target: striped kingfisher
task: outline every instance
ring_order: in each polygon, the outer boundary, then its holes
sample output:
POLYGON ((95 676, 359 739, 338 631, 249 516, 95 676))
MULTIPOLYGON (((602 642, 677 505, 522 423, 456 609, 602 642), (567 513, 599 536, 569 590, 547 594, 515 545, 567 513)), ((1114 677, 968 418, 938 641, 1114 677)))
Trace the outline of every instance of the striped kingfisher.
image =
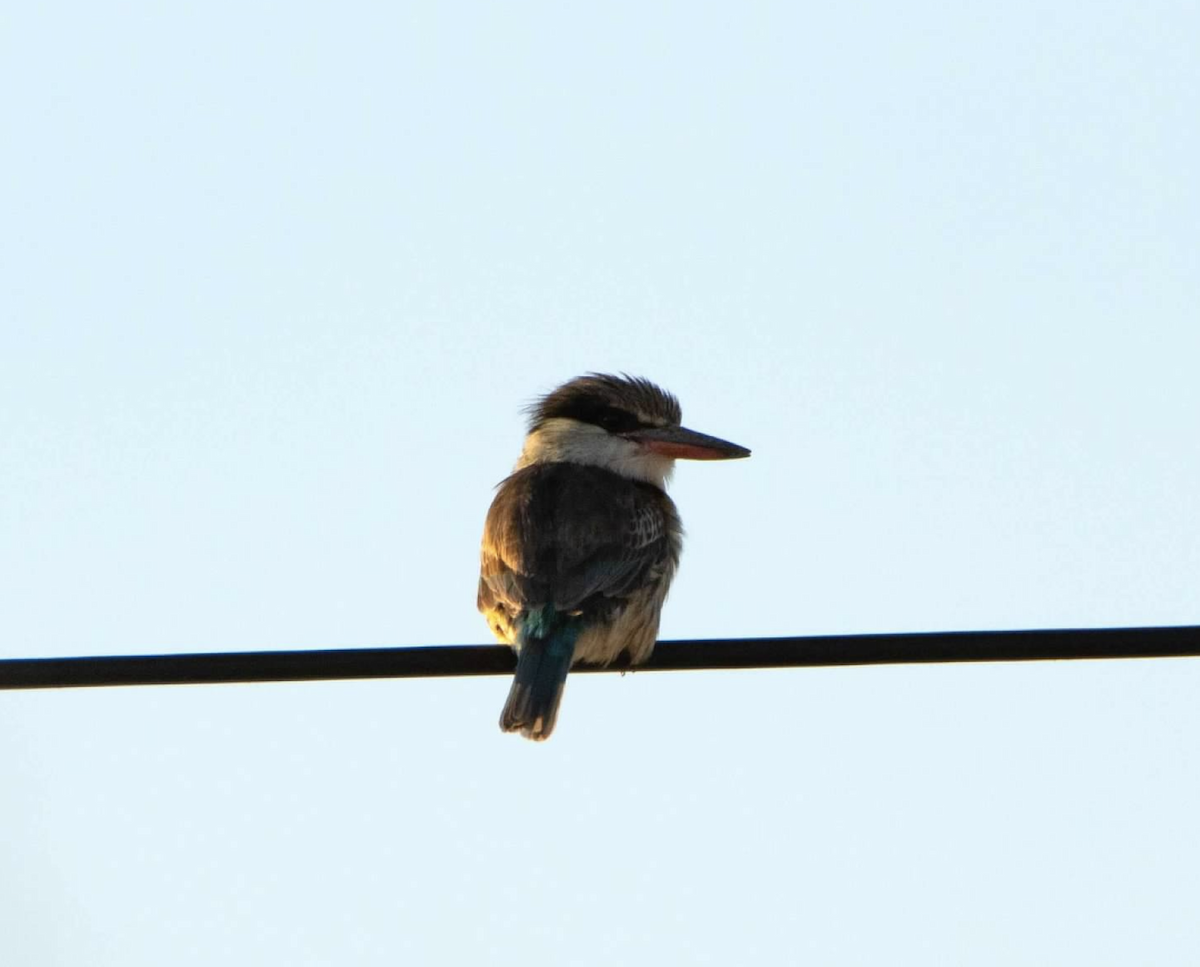
POLYGON ((477 604, 498 640, 515 648, 519 662, 500 721, 502 730, 542 741, 552 733, 568 671, 573 663, 609 664, 624 652, 635 666, 649 658, 657 637, 661 609, 680 557, 683 530, 674 504, 664 491, 676 459, 730 459, 750 456, 747 448, 681 427, 681 408, 676 398, 644 378, 591 374, 568 381, 530 406, 528 432, 515 471, 500 484, 487 515, 483 535, 477 604))

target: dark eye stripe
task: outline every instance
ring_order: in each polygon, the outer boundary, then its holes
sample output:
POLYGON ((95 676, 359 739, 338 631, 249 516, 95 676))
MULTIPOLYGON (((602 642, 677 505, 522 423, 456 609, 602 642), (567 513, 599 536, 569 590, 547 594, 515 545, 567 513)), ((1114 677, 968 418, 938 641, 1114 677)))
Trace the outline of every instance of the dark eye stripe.
POLYGON ((638 428, 680 424, 680 410, 678 401, 668 393, 644 379, 592 373, 567 382, 540 399, 527 409, 530 415, 529 430, 534 431, 545 421, 556 418, 567 418, 600 426, 613 433, 629 432, 638 428))
POLYGON ((605 407, 594 421, 610 432, 619 433, 633 431, 644 425, 636 416, 626 411, 612 407, 605 407))
POLYGON ((640 421, 636 415, 624 410, 593 399, 577 398, 564 401, 562 405, 544 411, 541 415, 543 419, 556 418, 568 418, 599 426, 612 433, 629 432, 648 425, 640 421))

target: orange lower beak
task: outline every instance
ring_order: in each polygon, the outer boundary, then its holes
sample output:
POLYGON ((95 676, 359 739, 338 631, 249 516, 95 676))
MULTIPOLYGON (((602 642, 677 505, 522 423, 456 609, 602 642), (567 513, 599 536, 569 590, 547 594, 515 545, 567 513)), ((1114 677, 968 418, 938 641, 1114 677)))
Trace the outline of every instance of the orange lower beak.
POLYGON ((711 436, 681 427, 663 427, 638 430, 623 434, 626 438, 640 443, 653 452, 666 457, 677 459, 714 460, 735 459, 749 457, 752 451, 739 445, 711 436))

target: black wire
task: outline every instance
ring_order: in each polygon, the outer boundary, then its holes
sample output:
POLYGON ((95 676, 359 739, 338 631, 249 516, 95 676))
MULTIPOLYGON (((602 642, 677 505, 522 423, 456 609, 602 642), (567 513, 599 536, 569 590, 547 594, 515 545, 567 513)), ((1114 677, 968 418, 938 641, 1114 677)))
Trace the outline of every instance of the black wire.
MULTIPOLYGON (((637 670, 665 671, 959 662, 1184 657, 1200 657, 1200 626, 946 632, 773 638, 660 641, 649 661, 637 670)), ((0 690, 132 685, 195 684, 495 675, 511 674, 516 662, 510 649, 502 646, 428 646, 396 648, 82 657, 0 660, 0 690)), ((628 670, 628 663, 617 663, 606 668, 580 667, 581 672, 628 670)))

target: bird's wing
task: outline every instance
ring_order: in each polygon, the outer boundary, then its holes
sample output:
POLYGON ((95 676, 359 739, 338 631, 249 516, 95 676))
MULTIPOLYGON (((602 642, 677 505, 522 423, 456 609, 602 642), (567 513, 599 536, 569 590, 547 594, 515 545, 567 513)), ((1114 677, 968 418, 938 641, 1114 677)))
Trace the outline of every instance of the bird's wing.
POLYGON ((559 611, 603 609, 661 573, 678 549, 673 542, 677 524, 672 503, 661 490, 597 468, 566 464, 545 464, 518 470, 502 484, 487 517, 483 542, 479 594, 479 609, 486 611, 499 604, 512 611, 551 603, 559 611))

